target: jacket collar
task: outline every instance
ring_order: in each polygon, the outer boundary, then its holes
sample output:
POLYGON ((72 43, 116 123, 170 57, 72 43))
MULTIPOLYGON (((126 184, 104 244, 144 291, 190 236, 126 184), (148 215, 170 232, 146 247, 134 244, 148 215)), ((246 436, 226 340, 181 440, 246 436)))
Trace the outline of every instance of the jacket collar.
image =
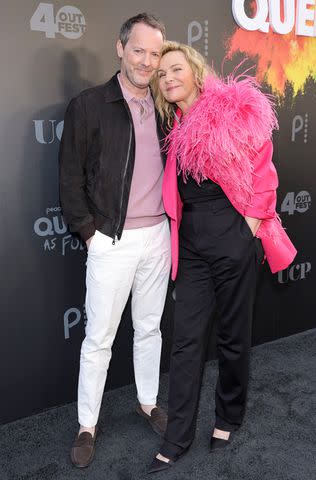
MULTIPOLYGON (((112 77, 105 85, 104 83, 104 89, 105 101, 109 103, 111 102, 120 101, 124 100, 124 98, 120 84, 118 80, 117 76, 120 71, 117 71, 112 77)), ((150 93, 152 97, 152 94, 151 90, 150 88, 150 93)))
POLYGON ((111 102, 122 101, 124 100, 123 94, 119 83, 117 77, 118 72, 116 72, 108 82, 104 85, 104 89, 105 101, 109 103, 111 102))
MULTIPOLYGON (((117 75, 119 72, 118 70, 107 83, 103 87, 104 91, 105 101, 108 103, 120 101, 124 101, 124 97, 118 80, 117 75)), ((155 107, 155 111, 157 126, 157 130, 158 136, 162 150, 163 150, 164 140, 168 132, 167 126, 162 122, 159 113, 155 107)), ((166 155, 164 151, 162 151, 163 160, 165 164, 166 155)))

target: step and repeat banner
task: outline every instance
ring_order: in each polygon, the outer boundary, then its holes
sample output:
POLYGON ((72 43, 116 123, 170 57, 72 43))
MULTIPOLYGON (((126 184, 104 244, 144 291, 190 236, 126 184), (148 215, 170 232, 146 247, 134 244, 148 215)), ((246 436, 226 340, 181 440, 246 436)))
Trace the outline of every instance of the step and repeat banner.
MULTIPOLYGON (((83 338, 86 319, 84 308, 86 250, 80 239, 69 232, 63 220, 58 197, 58 150, 63 128, 63 118, 66 106, 71 98, 83 89, 105 82, 119 67, 115 47, 119 28, 125 19, 142 11, 154 12, 164 20, 169 39, 188 43, 199 50, 219 73, 228 74, 246 57, 242 69, 251 68, 266 91, 276 95, 280 129, 274 136, 274 161, 279 174, 278 208, 283 224, 299 252, 292 266, 273 276, 264 264, 259 284, 252 343, 257 344, 315 327, 315 298, 313 279, 313 265, 315 258, 316 225, 312 199, 315 194, 316 152, 316 39, 315 0, 205 1, 175 0, 119 2, 112 0, 85 0, 42 2, 31 0, 4 0, 1 4, 0 28, 1 88, 0 100, 1 200, 1 259, 0 412, 0 423, 5 423, 76 399, 80 346, 83 338)), ((114 347, 107 389, 133 382, 132 349, 132 330, 129 305, 127 305, 114 347)), ((162 324, 164 343, 162 370, 167 371, 171 340, 174 303, 171 284, 162 324)), ((210 344, 209 357, 215 357, 214 339, 210 344)))

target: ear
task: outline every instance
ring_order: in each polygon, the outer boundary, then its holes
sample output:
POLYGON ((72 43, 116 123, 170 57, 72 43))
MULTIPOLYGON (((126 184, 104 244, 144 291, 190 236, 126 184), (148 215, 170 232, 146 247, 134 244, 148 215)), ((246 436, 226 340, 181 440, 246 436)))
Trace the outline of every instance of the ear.
POLYGON ((202 87, 200 80, 199 82, 199 80, 197 74, 194 75, 195 83, 195 84, 200 91, 202 87))
POLYGON ((116 46, 117 50, 117 54, 120 59, 122 58, 123 54, 123 46, 120 40, 118 40, 116 46))

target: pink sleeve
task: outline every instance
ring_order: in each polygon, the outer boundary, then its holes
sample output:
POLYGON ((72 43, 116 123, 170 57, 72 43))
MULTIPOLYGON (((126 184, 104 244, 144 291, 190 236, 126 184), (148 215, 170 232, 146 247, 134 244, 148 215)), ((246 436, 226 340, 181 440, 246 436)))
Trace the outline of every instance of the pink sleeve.
POLYGON ((249 205, 245 210, 244 215, 255 218, 262 219, 272 218, 276 215, 275 211, 276 205, 276 190, 278 186, 278 176, 274 165, 272 161, 273 147, 271 140, 267 140, 263 145, 253 160, 254 167, 253 174, 253 194, 249 203, 249 205))

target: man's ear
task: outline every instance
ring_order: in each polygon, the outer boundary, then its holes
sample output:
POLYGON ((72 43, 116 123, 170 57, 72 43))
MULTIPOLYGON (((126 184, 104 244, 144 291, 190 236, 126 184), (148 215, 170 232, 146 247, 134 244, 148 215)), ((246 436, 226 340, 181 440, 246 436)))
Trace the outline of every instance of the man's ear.
POLYGON ((123 54, 123 46, 120 39, 119 41, 118 39, 116 46, 117 50, 117 54, 120 59, 122 58, 123 54))

